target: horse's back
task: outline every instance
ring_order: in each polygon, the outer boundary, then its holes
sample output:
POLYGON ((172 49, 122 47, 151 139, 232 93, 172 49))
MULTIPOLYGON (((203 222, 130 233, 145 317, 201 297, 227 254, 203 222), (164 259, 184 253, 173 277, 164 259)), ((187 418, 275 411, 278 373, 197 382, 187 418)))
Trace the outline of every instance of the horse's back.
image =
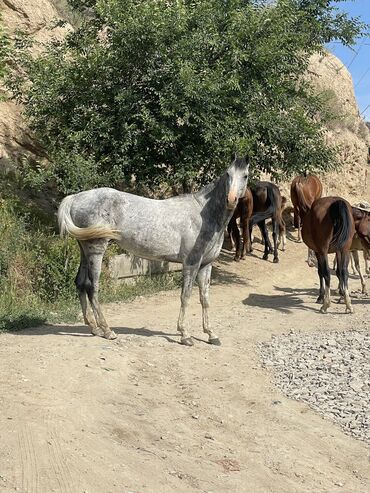
POLYGON ((290 192, 291 196, 291 200, 294 207, 299 207, 299 196, 297 192, 297 186, 301 186, 301 190, 307 206, 310 207, 314 201, 322 196, 323 188, 322 183, 316 175, 309 175, 307 176, 299 175, 294 178, 291 184, 291 188, 290 192))

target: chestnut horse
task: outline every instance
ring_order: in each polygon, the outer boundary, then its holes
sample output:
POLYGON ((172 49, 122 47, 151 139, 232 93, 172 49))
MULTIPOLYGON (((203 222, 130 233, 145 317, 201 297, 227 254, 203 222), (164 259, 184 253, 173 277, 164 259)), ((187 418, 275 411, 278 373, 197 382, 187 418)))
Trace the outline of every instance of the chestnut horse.
POLYGON ((322 184, 317 176, 313 175, 308 175, 300 175, 294 178, 291 184, 290 195, 294 210, 294 225, 298 230, 298 242, 302 242, 301 231, 301 226, 303 218, 303 210, 309 209, 314 201, 322 196, 323 188, 322 184))
POLYGON ((251 252, 251 240, 249 230, 249 224, 253 209, 253 198, 251 190, 247 187, 245 194, 239 200, 236 208, 227 228, 231 241, 235 245, 236 251, 234 259, 236 261, 245 259, 246 253, 251 252), (242 230, 242 242, 237 220, 240 217, 240 226, 242 230))
POLYGON ((282 237, 282 250, 285 251, 286 239, 286 230, 285 223, 282 216, 282 210, 285 203, 286 199, 282 197, 279 188, 271 182, 259 181, 251 188, 253 199, 253 213, 250 222, 250 235, 254 225, 257 224, 260 229, 264 241, 265 249, 263 259, 267 261, 269 253, 274 253, 273 263, 279 263, 278 252, 278 243, 282 237), (265 221, 270 218, 272 219, 274 249, 273 249, 269 238, 265 221))
POLYGON ((348 286, 348 269, 349 253, 355 231, 354 219, 352 213, 352 207, 347 201, 339 197, 326 197, 317 199, 309 210, 305 209, 303 218, 302 229, 302 235, 304 243, 315 252, 318 263, 318 273, 320 281, 320 291, 317 303, 323 303, 320 311, 325 314, 330 304, 330 271, 328 261, 328 253, 336 253, 337 265, 336 273, 339 280, 340 289, 340 293, 344 298, 346 306, 346 312, 353 312, 349 295, 348 286))

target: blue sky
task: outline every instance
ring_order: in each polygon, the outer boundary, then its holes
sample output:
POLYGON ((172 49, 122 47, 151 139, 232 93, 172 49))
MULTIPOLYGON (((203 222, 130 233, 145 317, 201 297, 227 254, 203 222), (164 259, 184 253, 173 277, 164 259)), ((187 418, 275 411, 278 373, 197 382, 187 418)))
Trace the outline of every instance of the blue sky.
MULTIPOLYGON (((366 38, 361 38, 352 49, 347 48, 338 43, 330 43, 328 46, 329 50, 335 55, 344 63, 351 73, 354 81, 356 95, 361 113, 370 103, 370 35, 366 38)), ((370 24, 370 0, 350 0, 346 1, 341 1, 335 4, 341 9, 349 13, 353 16, 359 17, 365 22, 370 24)), ((370 105, 363 115, 367 121, 370 121, 370 105)))

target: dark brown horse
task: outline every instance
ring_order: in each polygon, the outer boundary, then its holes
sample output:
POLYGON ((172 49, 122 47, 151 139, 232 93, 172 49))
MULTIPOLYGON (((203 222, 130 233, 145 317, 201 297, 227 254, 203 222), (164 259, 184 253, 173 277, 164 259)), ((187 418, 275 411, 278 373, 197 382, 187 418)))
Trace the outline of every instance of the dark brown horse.
POLYGON ((290 192, 291 200, 294 210, 294 225, 298 230, 298 242, 302 242, 301 231, 301 227, 303 216, 303 210, 309 209, 314 201, 322 196, 323 188, 322 184, 317 176, 313 175, 299 175, 292 180, 290 192))
POLYGON ((254 225, 257 224, 260 229, 264 241, 265 249, 263 259, 267 261, 269 253, 274 253, 273 263, 279 262, 278 253, 278 241, 282 240, 282 249, 284 252, 286 243, 285 224, 282 215, 282 210, 285 203, 286 199, 281 196, 279 189, 276 185, 270 182, 262 181, 258 181, 251 189, 253 197, 253 213, 250 222, 250 235, 254 225), (270 218, 272 219, 273 237, 274 247, 273 249, 269 238, 265 221, 270 218))
POLYGON ((253 198, 251 190, 247 188, 244 196, 239 199, 237 206, 227 228, 232 243, 234 243, 236 250, 234 260, 237 261, 245 259, 246 253, 251 252, 251 242, 249 228, 250 217, 252 216, 253 208, 253 198), (237 222, 238 217, 240 220, 240 226, 242 230, 242 240, 237 222))
POLYGON ((346 306, 346 312, 353 312, 349 295, 348 286, 348 268, 349 252, 355 231, 355 226, 352 214, 352 208, 348 202, 339 197, 326 197, 315 200, 310 209, 304 209, 302 228, 302 235, 304 243, 315 252, 318 263, 318 271, 320 282, 320 291, 317 303, 323 303, 320 311, 325 314, 330 304, 330 271, 328 261, 328 253, 336 253, 337 265, 336 273, 339 280, 340 289, 340 293, 344 298, 346 306))

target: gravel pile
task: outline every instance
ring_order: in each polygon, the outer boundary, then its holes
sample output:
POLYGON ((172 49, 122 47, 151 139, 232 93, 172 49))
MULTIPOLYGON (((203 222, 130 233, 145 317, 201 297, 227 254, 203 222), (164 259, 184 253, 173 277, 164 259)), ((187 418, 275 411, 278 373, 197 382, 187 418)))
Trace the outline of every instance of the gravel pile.
POLYGON ((370 331, 354 331, 306 334, 294 333, 277 337, 273 337, 271 341, 259 345, 264 367, 273 369, 276 384, 288 397, 306 402, 315 410, 338 423, 345 432, 370 444, 370 331))

